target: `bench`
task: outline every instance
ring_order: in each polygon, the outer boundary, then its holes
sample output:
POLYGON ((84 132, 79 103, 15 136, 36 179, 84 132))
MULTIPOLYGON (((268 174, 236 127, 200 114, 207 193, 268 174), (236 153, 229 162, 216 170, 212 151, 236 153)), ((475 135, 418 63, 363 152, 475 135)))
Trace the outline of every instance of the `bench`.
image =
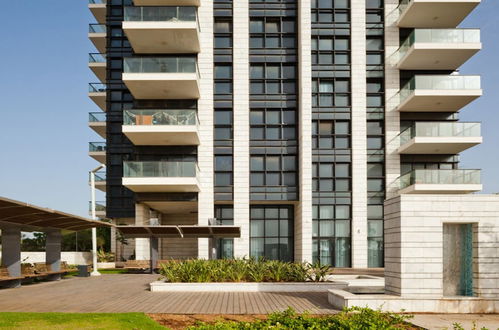
POLYGON ((72 266, 70 267, 67 263, 66 261, 61 261, 60 265, 61 271, 64 271, 65 273, 74 272, 72 271, 77 271, 77 268, 72 266))
POLYGON ((150 267, 150 260, 129 260, 125 262, 124 268, 130 270, 142 270, 149 269, 150 267))
POLYGON ((14 280, 20 280, 24 278, 22 277, 11 277, 7 268, 5 267, 0 267, 0 282, 6 282, 14 280))

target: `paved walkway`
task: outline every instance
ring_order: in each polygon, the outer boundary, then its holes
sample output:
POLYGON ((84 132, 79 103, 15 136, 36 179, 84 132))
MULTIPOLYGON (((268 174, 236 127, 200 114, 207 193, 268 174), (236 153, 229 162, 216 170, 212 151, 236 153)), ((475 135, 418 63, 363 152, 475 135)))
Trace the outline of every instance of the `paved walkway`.
POLYGON ((416 314, 411 322, 416 325, 430 330, 437 329, 453 329, 453 323, 459 323, 465 329, 472 329, 474 320, 476 323, 476 329, 480 329, 484 327, 491 330, 499 329, 499 314, 416 314))
POLYGON ((29 285, 14 289, 0 289, 0 311, 35 312, 135 312, 185 314, 265 314, 279 310, 283 310, 290 306, 299 312, 308 311, 315 314, 334 313, 327 300, 327 293, 225 293, 221 292, 209 293, 153 293, 148 290, 150 282, 157 280, 158 275, 142 274, 109 274, 98 277, 80 278, 76 277, 62 280, 57 282, 48 282, 29 285))

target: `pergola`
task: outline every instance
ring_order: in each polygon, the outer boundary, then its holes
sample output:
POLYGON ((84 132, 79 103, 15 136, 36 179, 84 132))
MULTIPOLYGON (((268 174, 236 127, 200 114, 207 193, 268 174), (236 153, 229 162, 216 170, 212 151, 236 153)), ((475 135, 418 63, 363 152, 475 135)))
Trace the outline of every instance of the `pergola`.
MULTIPOLYGON (((0 197, 0 227, 2 239, 2 265, 7 268, 10 277, 17 278, 22 277, 21 270, 21 232, 26 231, 30 232, 37 231, 46 233, 46 264, 55 272, 60 271, 61 247, 62 234, 72 232, 98 227, 113 226, 108 223, 97 221, 58 211, 52 209, 44 208, 22 202, 0 197)), ((8 286, 15 287, 20 285, 21 280, 14 280, 9 282, 8 286)), ((48 279, 56 280, 60 279, 60 275, 55 274, 48 279)))

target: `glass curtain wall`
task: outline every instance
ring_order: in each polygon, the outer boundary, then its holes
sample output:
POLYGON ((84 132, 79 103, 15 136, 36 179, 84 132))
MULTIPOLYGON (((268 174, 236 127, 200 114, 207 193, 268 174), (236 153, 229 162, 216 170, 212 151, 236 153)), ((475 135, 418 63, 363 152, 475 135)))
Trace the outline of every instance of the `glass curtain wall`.
POLYGON ((351 74, 350 0, 312 0, 311 16, 312 20, 312 121, 313 199, 313 260, 325 264, 337 267, 350 267, 351 243, 351 205, 352 201, 351 182, 351 74))

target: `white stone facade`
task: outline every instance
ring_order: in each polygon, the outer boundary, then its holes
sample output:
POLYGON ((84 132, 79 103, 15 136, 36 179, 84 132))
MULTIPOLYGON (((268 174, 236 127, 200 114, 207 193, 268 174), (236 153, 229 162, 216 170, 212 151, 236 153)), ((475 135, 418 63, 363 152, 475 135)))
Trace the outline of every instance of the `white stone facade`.
POLYGON ((454 224, 473 224, 474 231, 473 244, 473 293, 476 297, 495 299, 499 299, 499 195, 402 195, 386 201, 385 206, 385 261, 386 293, 395 295, 423 297, 444 297, 443 288, 444 284, 443 275, 443 225, 447 223, 454 224))

